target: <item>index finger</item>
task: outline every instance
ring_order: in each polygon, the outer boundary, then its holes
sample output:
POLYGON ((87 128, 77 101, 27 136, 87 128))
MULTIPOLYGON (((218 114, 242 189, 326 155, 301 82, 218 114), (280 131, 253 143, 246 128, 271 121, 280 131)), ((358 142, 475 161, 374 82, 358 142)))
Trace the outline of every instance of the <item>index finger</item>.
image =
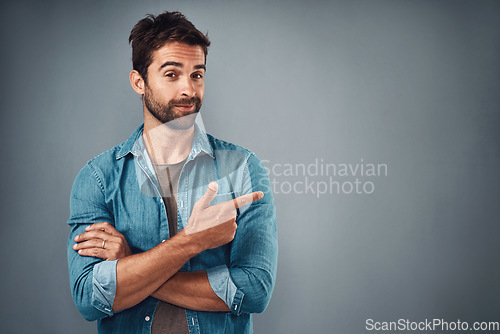
POLYGON ((247 205, 262 198, 264 195, 262 191, 259 191, 240 196, 229 201, 223 202, 224 206, 228 206, 231 202, 232 204, 232 208, 239 208, 247 205))

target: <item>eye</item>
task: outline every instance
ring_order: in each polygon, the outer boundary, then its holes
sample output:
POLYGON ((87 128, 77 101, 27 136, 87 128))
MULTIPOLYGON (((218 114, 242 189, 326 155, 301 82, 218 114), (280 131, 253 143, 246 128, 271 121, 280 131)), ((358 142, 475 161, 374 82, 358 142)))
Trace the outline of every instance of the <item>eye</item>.
POLYGON ((176 73, 172 72, 168 72, 164 75, 167 77, 174 78, 177 76, 176 73))
POLYGON ((203 74, 199 73, 195 73, 190 77, 197 79, 201 79, 203 78, 203 74))

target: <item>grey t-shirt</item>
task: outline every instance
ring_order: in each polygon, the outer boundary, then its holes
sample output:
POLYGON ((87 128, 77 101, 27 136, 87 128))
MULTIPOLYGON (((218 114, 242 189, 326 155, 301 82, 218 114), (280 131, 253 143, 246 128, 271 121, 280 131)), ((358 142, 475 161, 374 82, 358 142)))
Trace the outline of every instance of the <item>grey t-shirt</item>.
MULTIPOLYGON (((173 237, 177 232, 177 204, 176 200, 178 187, 179 177, 183 166, 186 160, 174 164, 166 164, 154 165, 155 170, 161 190, 161 194, 163 199, 169 224, 170 237, 173 237)), ((167 333, 170 334, 189 334, 187 322, 186 314, 184 309, 174 305, 161 301, 159 301, 154 314, 151 332, 153 334, 167 333)))

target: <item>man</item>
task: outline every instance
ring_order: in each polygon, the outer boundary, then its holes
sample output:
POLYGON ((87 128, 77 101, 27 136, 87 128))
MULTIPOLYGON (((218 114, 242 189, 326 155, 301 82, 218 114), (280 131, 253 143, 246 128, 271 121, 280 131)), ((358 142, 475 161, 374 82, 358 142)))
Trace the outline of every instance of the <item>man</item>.
POLYGON ((78 174, 73 185, 70 203, 68 258, 72 296, 77 307, 87 320, 98 320, 99 333, 252 333, 251 313, 262 312, 267 306, 274 287, 277 262, 277 238, 275 209, 268 176, 262 163, 253 153, 239 146, 219 140, 203 132, 195 122, 204 96, 204 78, 209 40, 179 12, 166 12, 155 17, 150 15, 136 24, 129 38, 133 51, 133 69, 130 74, 131 87, 143 97, 144 123, 123 143, 89 161, 78 174))

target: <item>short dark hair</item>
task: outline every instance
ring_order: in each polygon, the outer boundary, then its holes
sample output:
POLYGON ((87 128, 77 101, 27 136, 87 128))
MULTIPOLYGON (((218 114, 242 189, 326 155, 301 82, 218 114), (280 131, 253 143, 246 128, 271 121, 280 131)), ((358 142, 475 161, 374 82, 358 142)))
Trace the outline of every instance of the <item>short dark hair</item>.
POLYGON ((147 83, 147 71, 152 62, 152 55, 154 51, 160 48, 169 42, 179 42, 191 45, 198 45, 202 47, 206 59, 210 42, 207 35, 202 34, 182 13, 176 11, 172 12, 167 11, 156 16, 149 14, 135 25, 130 34, 129 38, 129 42, 132 46, 132 55, 133 69, 138 71, 147 83))

